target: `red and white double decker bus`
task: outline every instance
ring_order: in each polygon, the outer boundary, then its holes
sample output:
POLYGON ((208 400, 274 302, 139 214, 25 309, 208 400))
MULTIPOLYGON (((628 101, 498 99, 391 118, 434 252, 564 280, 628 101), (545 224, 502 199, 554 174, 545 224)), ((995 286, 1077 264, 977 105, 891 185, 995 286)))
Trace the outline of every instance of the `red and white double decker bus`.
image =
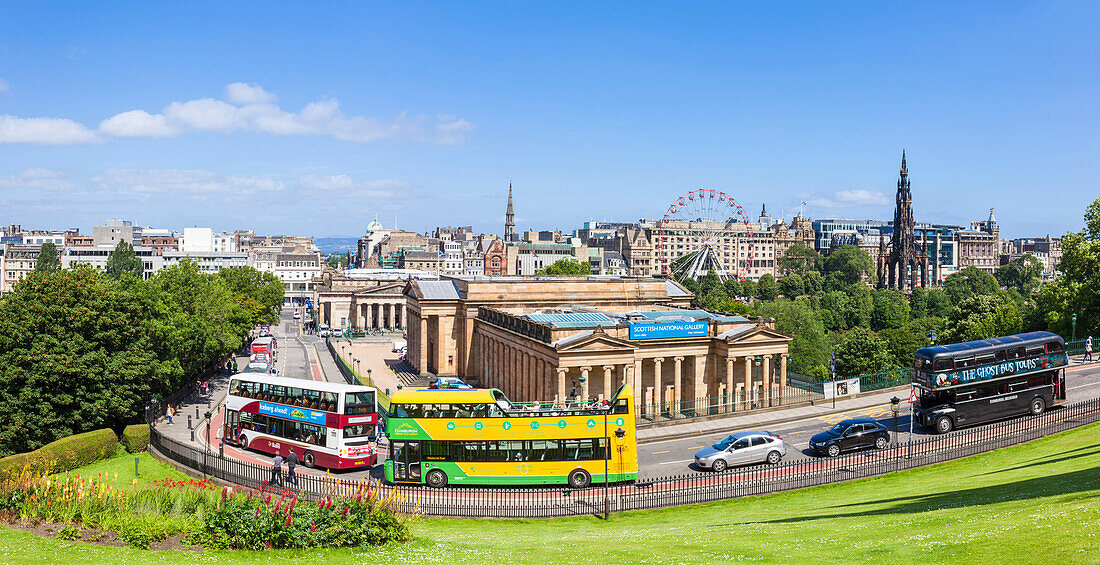
POLYGON ((256 361, 265 361, 269 363, 274 363, 277 359, 277 341, 275 337, 271 336, 255 338, 251 343, 250 348, 250 359, 256 361))
POLYGON ((304 466, 340 469, 368 467, 376 464, 377 456, 374 447, 378 432, 379 415, 377 411, 376 390, 372 387, 284 378, 256 372, 244 372, 232 376, 226 401, 226 409, 223 436, 227 442, 258 451, 286 456, 292 446, 304 466))

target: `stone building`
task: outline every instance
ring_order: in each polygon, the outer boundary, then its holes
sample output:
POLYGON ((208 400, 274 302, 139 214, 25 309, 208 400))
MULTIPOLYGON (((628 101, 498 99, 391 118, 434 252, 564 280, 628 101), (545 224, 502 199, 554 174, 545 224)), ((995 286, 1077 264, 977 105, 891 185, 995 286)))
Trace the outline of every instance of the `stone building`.
POLYGON ((608 398, 621 383, 633 386, 640 406, 667 405, 665 409, 678 410, 694 398, 720 396, 727 403, 768 400, 786 385, 787 348, 790 338, 775 331, 770 322, 689 309, 692 295, 676 283, 660 279, 585 277, 524 277, 478 278, 444 277, 438 281, 410 281, 405 290, 408 314, 408 361, 422 373, 461 377, 476 385, 500 388, 512 399, 522 401, 608 398))
POLYGON ((406 319, 404 290, 409 280, 416 278, 437 278, 429 273, 382 269, 339 271, 327 266, 315 282, 317 300, 318 322, 337 328, 345 328, 358 331, 376 329, 404 329, 406 319))

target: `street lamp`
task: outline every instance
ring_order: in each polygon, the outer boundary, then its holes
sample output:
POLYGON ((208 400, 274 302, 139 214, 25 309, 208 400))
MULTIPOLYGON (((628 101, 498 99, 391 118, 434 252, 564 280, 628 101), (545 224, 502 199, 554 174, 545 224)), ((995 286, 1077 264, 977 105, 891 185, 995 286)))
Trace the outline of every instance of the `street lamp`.
POLYGON ((1076 341, 1076 332, 1077 314, 1075 313, 1071 315, 1072 327, 1072 336, 1071 341, 1076 341))
POLYGON ((894 441, 895 445, 897 443, 898 425, 898 417, 900 409, 900 399, 895 396, 890 399, 891 405, 890 407, 893 415, 894 425, 894 430, 895 434, 894 441))

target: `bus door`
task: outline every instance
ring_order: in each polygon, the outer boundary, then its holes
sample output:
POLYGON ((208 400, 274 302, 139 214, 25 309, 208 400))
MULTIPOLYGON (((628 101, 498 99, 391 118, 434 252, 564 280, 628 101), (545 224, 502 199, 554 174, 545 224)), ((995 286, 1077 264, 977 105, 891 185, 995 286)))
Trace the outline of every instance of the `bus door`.
POLYGON ((393 455, 393 464, 394 480, 398 482, 420 482, 421 472, 421 446, 419 442, 394 442, 392 446, 394 450, 393 455))
POLYGON ((1054 376, 1054 398, 1058 400, 1066 400, 1067 396, 1066 390, 1065 369, 1056 372, 1054 376))

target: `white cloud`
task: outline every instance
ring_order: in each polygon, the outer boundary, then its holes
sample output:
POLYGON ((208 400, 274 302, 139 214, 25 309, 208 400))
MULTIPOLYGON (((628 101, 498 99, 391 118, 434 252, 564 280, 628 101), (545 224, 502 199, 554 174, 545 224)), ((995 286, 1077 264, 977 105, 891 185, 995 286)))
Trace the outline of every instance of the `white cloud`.
POLYGON ((73 188, 73 183, 67 179, 67 175, 61 171, 39 168, 32 168, 12 175, 0 176, 0 188, 10 188, 24 190, 53 191, 67 190, 73 188))
POLYGON ((860 189, 850 189, 834 192, 831 196, 827 196, 804 193, 800 195, 801 199, 811 206, 830 208, 839 208, 863 206, 882 206, 890 204, 890 199, 883 193, 860 189))
POLYGON ((121 113, 102 121, 99 126, 99 131, 106 135, 116 137, 133 137, 156 138, 170 137, 178 134, 177 130, 168 125, 167 120, 164 115, 152 115, 141 109, 121 113))
POLYGON ((99 135, 82 124, 68 119, 54 118, 21 118, 9 115, 0 115, 0 144, 24 144, 57 145, 90 144, 102 141, 99 135))
POLYGON ((241 105, 271 103, 276 101, 277 97, 264 89, 256 83, 248 84, 241 82, 228 84, 225 89, 225 97, 228 102, 241 105))
POLYGON ((190 132, 224 132, 247 131, 275 135, 311 135, 328 136, 339 140, 365 143, 383 139, 406 139, 419 142, 450 145, 464 142, 475 127, 470 122, 452 115, 441 114, 434 116, 401 114, 391 120, 344 114, 336 99, 326 99, 310 103, 297 112, 287 112, 274 103, 277 98, 256 84, 232 83, 225 88, 225 100, 206 98, 168 104, 161 113, 155 114, 139 109, 125 111, 102 120, 97 133, 76 122, 67 119, 0 117, 0 143, 74 144, 100 142, 104 137, 157 138, 173 137, 190 132))
POLYGON ((7 92, 10 88, 10 87, 8 83, 2 79, 0 79, 0 93, 7 92))
POLYGON ((257 176, 225 176, 202 170, 154 170, 112 169, 100 173, 91 178, 91 182, 104 191, 120 193, 192 195, 222 194, 226 196, 236 196, 252 194, 260 192, 276 192, 284 190, 284 182, 269 178, 257 176))
POLYGON ((405 182, 391 179, 370 181, 355 181, 350 175, 340 175, 307 175, 300 177, 298 182, 299 186, 319 197, 352 198, 378 198, 389 199, 408 193, 412 186, 405 182))

